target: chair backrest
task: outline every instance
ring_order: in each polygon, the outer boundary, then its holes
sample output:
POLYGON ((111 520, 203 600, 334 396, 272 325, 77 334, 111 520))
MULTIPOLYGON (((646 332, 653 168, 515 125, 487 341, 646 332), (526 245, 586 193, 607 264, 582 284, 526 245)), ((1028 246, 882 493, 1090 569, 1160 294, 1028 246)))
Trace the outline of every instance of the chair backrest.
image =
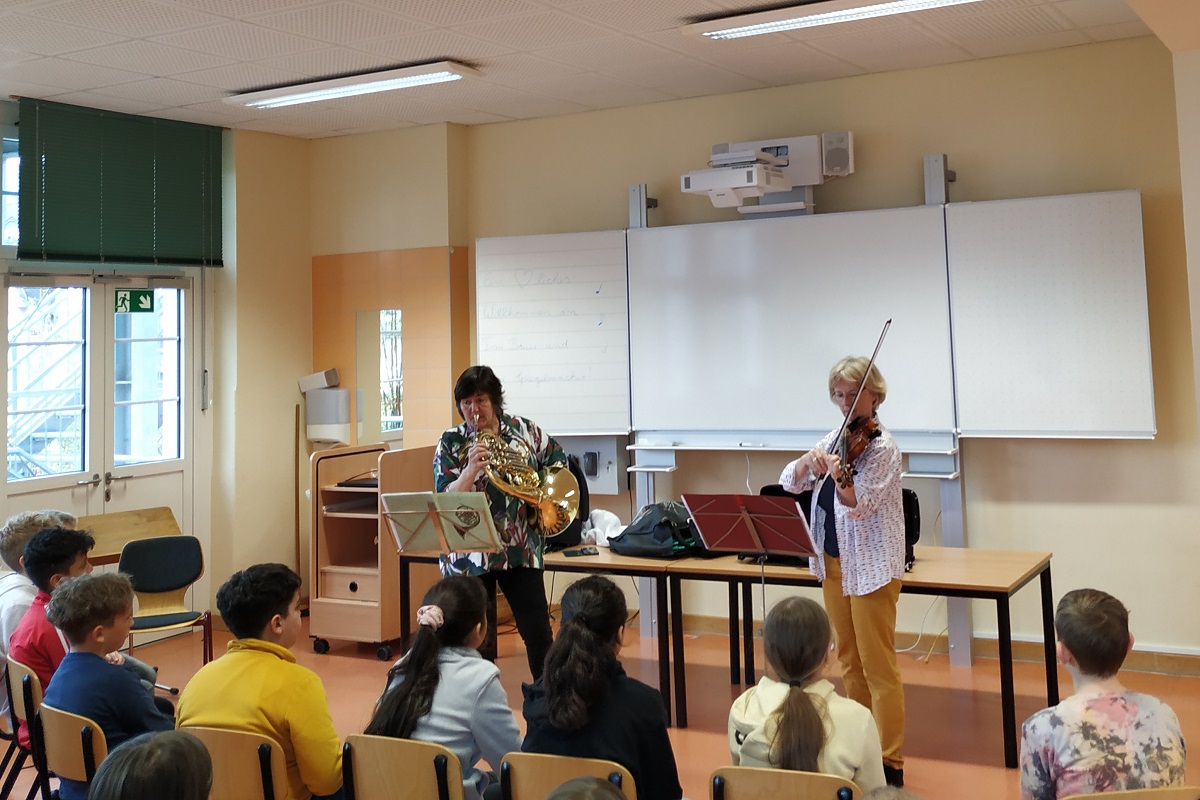
POLYGON ((450 749, 438 744, 366 734, 352 734, 347 737, 343 750, 343 777, 346 800, 464 800, 462 767, 458 758, 450 749))
POLYGON ((192 536, 181 535, 156 537, 131 541, 122 547, 118 570, 128 574, 134 590, 140 595, 172 592, 185 589, 201 577, 204 571, 203 555, 199 540, 192 536))
POLYGON ((44 748, 47 768, 61 777, 72 780, 90 783, 98 766, 108 753, 106 738, 99 725, 89 718, 58 709, 43 702, 39 709, 44 748))
POLYGON ((501 765, 501 781, 504 800, 542 800, 561 784, 573 778, 585 776, 592 776, 606 779, 619 786, 627 800, 636 800, 637 794, 633 777, 627 768, 615 762, 600 759, 582 758, 520 752, 510 752, 504 758, 501 765))
POLYGON ((807 800, 859 800, 863 795, 861 789, 851 780, 835 775, 779 769, 728 766, 717 769, 712 775, 710 793, 711 800, 757 800, 761 798, 803 797, 807 800))
POLYGON ((202 740, 209 752, 213 767, 213 783, 210 796, 222 800, 285 800, 289 792, 287 768, 282 747, 268 737, 254 733, 202 727, 185 726, 180 728, 202 740))
POLYGON ((15 660, 10 655, 7 659, 10 690, 10 702, 14 718, 19 721, 28 722, 37 711, 42 701, 42 689, 39 678, 33 669, 15 660), (22 688, 25 677, 30 679, 31 689, 28 706, 26 695, 22 688))
MULTIPOLYGON (((1105 800, 1112 798, 1116 800, 1200 800, 1200 787, 1194 786, 1171 786, 1167 787, 1113 791, 1102 793, 1105 800)), ((1093 800, 1098 796, 1093 794, 1078 794, 1065 797, 1061 800, 1093 800)))

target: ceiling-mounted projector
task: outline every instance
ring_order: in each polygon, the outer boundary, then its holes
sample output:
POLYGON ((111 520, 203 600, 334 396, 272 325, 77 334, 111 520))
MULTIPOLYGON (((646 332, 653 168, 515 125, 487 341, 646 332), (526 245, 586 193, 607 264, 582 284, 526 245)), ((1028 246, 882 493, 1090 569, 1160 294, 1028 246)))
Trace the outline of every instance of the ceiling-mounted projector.
MULTIPOLYGON (((751 162, 691 171, 681 178, 682 192, 708 194, 715 207, 739 207, 744 198, 760 196, 767 193, 787 191, 792 188, 792 183, 777 166, 770 163, 759 163, 753 157, 751 162)), ((770 157, 758 150, 765 160, 770 157)))

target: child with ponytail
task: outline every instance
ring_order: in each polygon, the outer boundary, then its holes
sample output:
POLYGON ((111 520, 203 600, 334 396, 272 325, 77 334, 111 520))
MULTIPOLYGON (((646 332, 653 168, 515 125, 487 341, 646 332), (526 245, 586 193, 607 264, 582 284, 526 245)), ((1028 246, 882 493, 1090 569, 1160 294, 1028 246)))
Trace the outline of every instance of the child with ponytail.
POLYGON ((528 730, 522 749, 528 752, 605 759, 624 765, 634 778, 638 800, 679 800, 682 796, 674 755, 668 736, 663 698, 658 691, 626 675, 617 658, 623 642, 627 612, 624 594, 610 579, 591 575, 568 587, 561 600, 562 625, 547 655, 543 675, 531 686, 524 686, 524 713, 528 730))
POLYGON ((489 787, 486 797, 500 796, 492 775, 476 767, 481 758, 497 771, 504 754, 521 748, 521 737, 494 664, 483 659, 477 649, 486 632, 487 595, 484 585, 477 577, 453 576, 442 579, 427 592, 417 614, 418 629, 409 642, 409 649, 390 670, 388 684, 364 733, 444 744, 457 755, 462 766, 466 800, 479 800, 489 787))
POLYGON ((735 701, 730 711, 728 729, 733 765, 779 768, 836 774, 854 781, 865 793, 885 785, 880 736, 871 712, 855 701, 837 695, 832 684, 821 676, 834 657, 830 621, 824 609, 810 598, 790 597, 777 604, 767 615, 763 635, 768 674, 735 701))

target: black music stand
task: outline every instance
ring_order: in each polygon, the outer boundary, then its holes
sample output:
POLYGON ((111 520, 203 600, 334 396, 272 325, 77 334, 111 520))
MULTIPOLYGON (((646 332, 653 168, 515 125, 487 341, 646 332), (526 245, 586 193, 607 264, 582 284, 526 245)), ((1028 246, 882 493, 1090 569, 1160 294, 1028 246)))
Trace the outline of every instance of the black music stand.
POLYGON ((771 556, 810 557, 815 553, 809 526, 798 504, 793 498, 761 495, 714 495, 684 494, 682 498, 706 548, 713 552, 729 552, 764 558, 771 556))
POLYGON ((398 552, 405 554, 444 554, 452 552, 497 552, 503 548, 491 514, 486 494, 482 492, 413 492, 381 494, 381 504, 398 552))

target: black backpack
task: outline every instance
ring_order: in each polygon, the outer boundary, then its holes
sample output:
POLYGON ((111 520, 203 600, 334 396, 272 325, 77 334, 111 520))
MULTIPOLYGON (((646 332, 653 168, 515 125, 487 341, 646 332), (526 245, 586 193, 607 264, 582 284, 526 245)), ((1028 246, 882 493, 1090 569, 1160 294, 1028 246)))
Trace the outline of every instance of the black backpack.
POLYGON ((628 526, 617 536, 609 540, 610 549, 620 555, 666 558, 676 558, 707 553, 686 507, 676 501, 666 501, 645 506, 628 526))

